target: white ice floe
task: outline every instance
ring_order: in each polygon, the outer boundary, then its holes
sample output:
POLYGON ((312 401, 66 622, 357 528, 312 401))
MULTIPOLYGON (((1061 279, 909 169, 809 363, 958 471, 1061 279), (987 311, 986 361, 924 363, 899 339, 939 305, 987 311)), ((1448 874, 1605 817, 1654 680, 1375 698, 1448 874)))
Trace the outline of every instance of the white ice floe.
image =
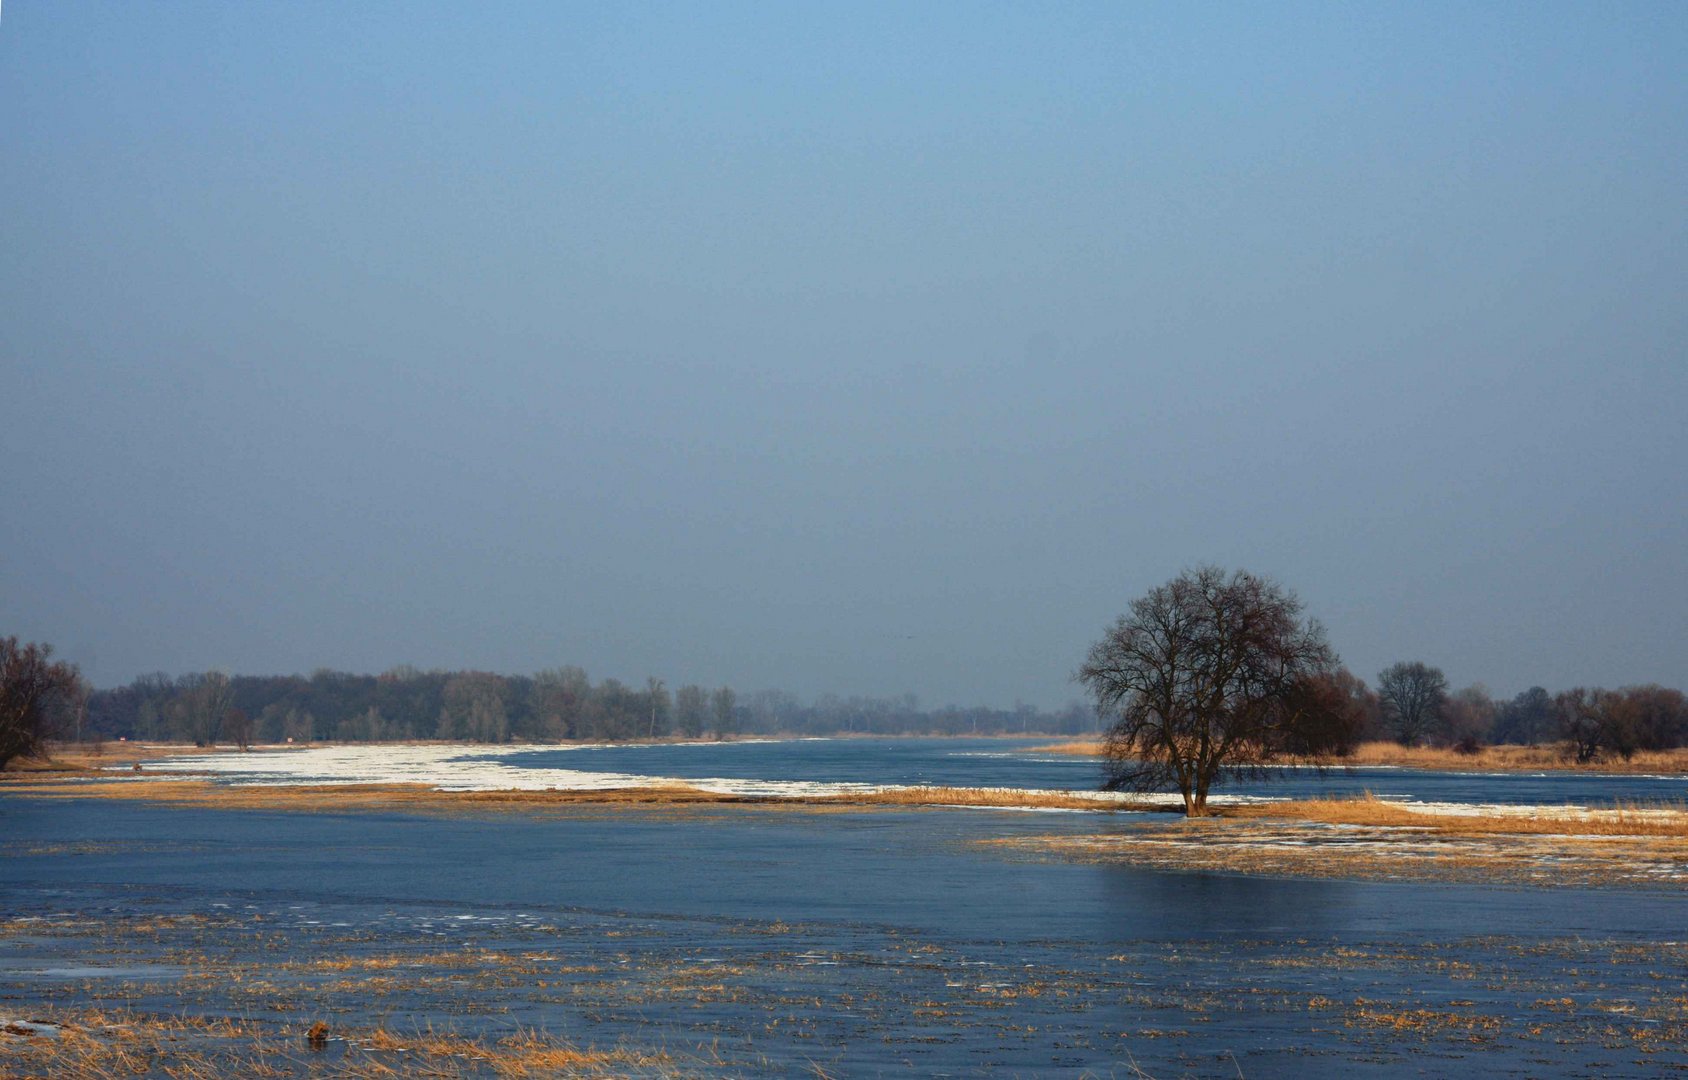
MULTIPOLYGON (((522 756, 553 751, 556 747, 487 748, 458 745, 386 745, 322 746, 257 753, 223 752, 149 761, 141 777, 194 775, 234 786, 416 784, 443 791, 582 791, 684 785, 715 793, 756 797, 790 798, 871 793, 901 789, 912 785, 707 777, 697 778, 520 765, 514 762, 522 756)), ((1142 797, 1116 793, 1001 789, 1020 793, 1092 798, 1099 808, 1138 803, 1142 797)))
POLYGON ((0 1015, 0 1033, 20 1036, 57 1038, 61 1031, 60 1026, 48 1023, 7 1018, 0 1015))
MULTIPOLYGON (((906 785, 712 777, 700 778, 576 769, 518 763, 524 756, 583 746, 481 747, 443 744, 378 744, 304 747, 255 752, 223 752, 150 760, 138 778, 192 775, 235 786, 290 785, 420 785, 442 791, 586 791, 683 785, 719 794, 776 798, 795 798, 894 791, 922 785, 906 785)), ((1616 811, 1571 804, 1527 805, 1415 801, 1404 797, 1382 796, 1389 803, 1426 814, 1454 816, 1496 816, 1598 820, 1616 811)), ((1003 788, 992 789, 1024 795, 1052 795, 1093 800, 1099 809, 1167 805, 1178 797, 1085 791, 1003 788)), ((1214 806, 1277 803, 1283 796, 1216 794, 1208 800, 1214 806)), ((1668 810, 1624 810, 1625 815, 1674 817, 1677 813, 1668 810)), ((982 805, 979 809, 1001 810, 1009 807, 982 805)), ((1059 808, 1023 807, 1053 813, 1059 808)))

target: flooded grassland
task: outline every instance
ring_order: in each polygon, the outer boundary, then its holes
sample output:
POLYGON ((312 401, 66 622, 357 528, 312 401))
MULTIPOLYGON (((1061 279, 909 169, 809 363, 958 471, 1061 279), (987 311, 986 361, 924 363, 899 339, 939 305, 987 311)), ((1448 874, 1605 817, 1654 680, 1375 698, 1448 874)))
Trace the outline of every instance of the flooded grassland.
MULTIPOLYGON (((1190 823, 1158 813, 956 808, 873 800, 870 760, 801 768, 802 748, 752 748, 736 769, 671 748, 645 772, 624 768, 638 753, 618 751, 598 796, 548 797, 534 776, 529 798, 391 799, 330 775, 296 776, 322 789, 279 810, 211 773, 157 781, 182 786, 172 798, 66 798, 29 785, 0 786, 0 1032, 0 1075, 968 1075, 987 1074, 1292 1076, 1341 1073, 1654 1076, 1688 1070, 1688 909, 1674 873, 1571 873, 1534 887, 1530 873, 1351 873, 1300 852, 1392 842, 1390 830, 1420 834, 1422 846, 1485 844, 1477 869, 1538 844, 1675 845, 1675 836, 1585 824, 1581 840, 1530 824, 1499 832, 1493 820, 1539 820, 1520 804, 1443 828, 1413 822, 1321 820, 1312 808, 1274 818, 1269 804, 1238 803, 1227 820, 1190 823), (792 811, 765 786, 810 785, 792 811)), ((897 783, 928 788, 995 787, 1017 767, 1030 785, 1060 791, 1047 773, 995 757, 911 765, 909 757, 878 768, 897 783)), ((475 769, 520 767, 459 750, 475 769)))

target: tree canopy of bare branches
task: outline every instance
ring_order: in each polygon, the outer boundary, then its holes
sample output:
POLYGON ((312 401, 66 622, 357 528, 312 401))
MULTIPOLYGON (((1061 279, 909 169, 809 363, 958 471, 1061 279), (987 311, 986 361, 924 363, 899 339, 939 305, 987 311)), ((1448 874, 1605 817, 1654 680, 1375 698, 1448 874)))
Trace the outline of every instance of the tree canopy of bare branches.
POLYGON ((21 644, 16 637, 0 638, 0 770, 14 758, 32 756, 40 752, 43 743, 52 735, 55 721, 74 705, 81 683, 77 667, 67 662, 51 662, 52 646, 33 643, 21 644))
POLYGON ((1447 703, 1448 680, 1440 669, 1415 661, 1396 663, 1379 674, 1378 692, 1386 722, 1397 741, 1406 746, 1414 745, 1437 730, 1447 703))
POLYGON ((1303 619, 1299 599, 1267 579, 1208 566, 1187 572, 1133 602, 1128 613, 1093 647, 1078 674, 1103 718, 1112 722, 1105 741, 1107 789, 1147 791, 1177 788, 1189 816, 1205 816, 1209 791, 1229 773, 1253 770, 1285 757, 1321 760, 1350 750, 1363 719, 1337 676, 1336 658, 1318 622, 1303 619))

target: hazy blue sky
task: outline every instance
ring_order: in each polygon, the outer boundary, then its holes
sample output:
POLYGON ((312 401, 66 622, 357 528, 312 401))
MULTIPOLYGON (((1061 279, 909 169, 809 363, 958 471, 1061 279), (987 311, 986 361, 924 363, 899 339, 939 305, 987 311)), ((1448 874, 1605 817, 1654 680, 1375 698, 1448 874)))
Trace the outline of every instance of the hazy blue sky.
POLYGON ((1297 589, 1359 675, 1414 657, 1496 690, 1688 678, 1688 4, 1020 5, 141 4, 7 1, 0 46, 0 632, 52 642, 106 686, 149 670, 379 670, 397 663, 517 671, 578 662, 594 675, 849 694, 917 692, 925 703, 1060 703, 1085 649, 1133 597, 1199 561, 1246 567, 1297 589))

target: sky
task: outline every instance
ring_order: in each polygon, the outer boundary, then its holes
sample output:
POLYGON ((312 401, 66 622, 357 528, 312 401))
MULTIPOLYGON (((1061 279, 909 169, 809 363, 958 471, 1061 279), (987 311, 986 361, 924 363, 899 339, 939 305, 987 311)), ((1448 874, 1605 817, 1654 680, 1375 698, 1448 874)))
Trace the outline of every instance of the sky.
POLYGON ((136 4, 9 0, 0 28, 0 633, 51 642, 103 687, 152 671, 379 671, 398 664, 518 672, 578 663, 594 677, 919 698, 923 704, 1062 705, 1086 650, 1135 597, 1198 563, 1244 568, 1293 588, 1358 675, 1413 658, 1507 696, 1529 686, 1688 682, 1688 5, 1662 4, 136 4))

